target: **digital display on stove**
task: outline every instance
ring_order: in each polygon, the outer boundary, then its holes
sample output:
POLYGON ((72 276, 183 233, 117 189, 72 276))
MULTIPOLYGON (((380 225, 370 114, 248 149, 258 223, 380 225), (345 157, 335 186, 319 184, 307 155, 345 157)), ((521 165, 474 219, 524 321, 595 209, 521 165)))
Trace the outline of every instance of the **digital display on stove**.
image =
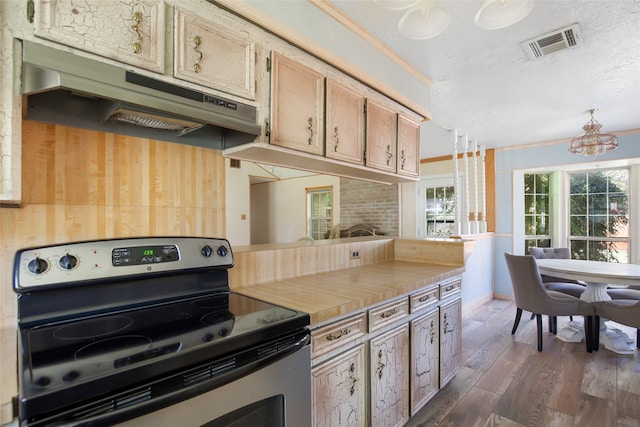
POLYGON ((153 264, 178 261, 179 257, 177 246, 173 245, 157 245, 153 246, 142 246, 119 248, 112 249, 112 266, 127 266, 136 265, 153 264))

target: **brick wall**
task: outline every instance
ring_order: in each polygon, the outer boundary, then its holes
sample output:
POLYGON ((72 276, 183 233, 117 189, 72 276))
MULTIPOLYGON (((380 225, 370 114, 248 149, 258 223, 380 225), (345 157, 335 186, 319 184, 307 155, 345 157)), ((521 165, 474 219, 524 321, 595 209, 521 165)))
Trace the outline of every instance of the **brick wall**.
POLYGON ((391 236, 399 236, 399 211, 398 184, 391 185, 379 184, 344 178, 340 178, 340 228, 344 229, 350 226, 360 223, 370 224, 391 236))

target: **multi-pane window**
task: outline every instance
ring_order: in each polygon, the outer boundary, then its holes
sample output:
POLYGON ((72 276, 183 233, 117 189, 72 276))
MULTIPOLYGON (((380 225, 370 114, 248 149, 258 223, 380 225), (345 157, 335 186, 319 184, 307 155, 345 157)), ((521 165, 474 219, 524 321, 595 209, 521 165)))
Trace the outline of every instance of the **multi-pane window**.
POLYGON ((328 187, 326 188, 307 190, 308 210, 308 236, 315 240, 325 239, 330 231, 332 223, 332 189, 328 187))
POLYGON ((529 253, 529 247, 551 247, 550 218, 550 173, 524 174, 524 198, 525 204, 524 208, 525 222, 525 253, 529 253))
POLYGON ((427 236, 449 236, 455 233, 455 209, 454 211, 455 203, 454 201, 455 195, 453 186, 439 186, 435 187, 426 187, 425 196, 425 210, 426 232, 427 236))
POLYGON ((611 262, 629 263, 628 249, 629 239, 628 193, 629 175, 628 169, 601 170, 569 174, 570 188, 570 196, 569 241, 572 254, 571 258, 611 262))

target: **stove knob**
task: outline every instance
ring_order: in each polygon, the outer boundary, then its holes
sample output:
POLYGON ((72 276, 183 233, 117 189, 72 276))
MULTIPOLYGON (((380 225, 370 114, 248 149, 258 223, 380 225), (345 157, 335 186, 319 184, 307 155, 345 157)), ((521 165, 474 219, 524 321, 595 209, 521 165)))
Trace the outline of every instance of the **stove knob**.
POLYGON ((80 373, 76 370, 71 370, 62 377, 63 381, 68 382, 70 382, 76 379, 80 376, 80 373))
POLYGON ((208 342, 212 341, 214 337, 215 336, 210 333, 208 333, 204 335, 202 339, 204 342, 208 342))
POLYGON ((218 334, 222 337, 224 337, 228 335, 229 331, 227 328, 223 328, 219 330, 218 334))
POLYGON ((49 265, 47 261, 43 259, 36 257, 28 263, 27 267, 28 271, 35 274, 39 274, 43 273, 47 270, 49 265))
POLYGON ((60 258, 59 263, 60 267, 64 269, 69 270, 73 269, 77 264, 78 263, 78 259, 75 255, 66 254, 60 258))
POLYGON ((224 257, 227 255, 228 251, 226 247, 222 245, 217 248, 217 253, 220 257, 224 257))
POLYGON ((208 258, 209 257, 212 255, 213 251, 211 247, 212 246, 206 245, 202 248, 201 252, 203 256, 208 258))
POLYGON ((38 378, 33 382, 37 385, 42 387, 46 387, 47 386, 51 383, 51 379, 49 377, 43 376, 38 378))

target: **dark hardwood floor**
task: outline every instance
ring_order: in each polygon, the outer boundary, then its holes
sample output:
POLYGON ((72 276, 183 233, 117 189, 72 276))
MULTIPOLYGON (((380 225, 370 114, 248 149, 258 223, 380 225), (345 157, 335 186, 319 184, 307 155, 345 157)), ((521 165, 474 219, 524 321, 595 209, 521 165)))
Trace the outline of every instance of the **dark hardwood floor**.
MULTIPOLYGON (((530 320, 530 313, 524 312, 516 335, 510 335, 516 310, 512 301, 493 300, 469 313, 463 313, 462 368, 455 378, 446 386, 418 413, 408 422, 407 427, 447 426, 464 427, 588 427, 619 427, 640 426, 640 357, 637 350, 633 355, 619 355, 601 347, 598 352, 587 353, 585 343, 566 343, 549 333, 545 316, 542 353, 536 350, 536 320, 530 320)), ((636 329, 620 327, 634 338, 636 329)), ((558 328, 570 319, 558 318, 558 328)))

